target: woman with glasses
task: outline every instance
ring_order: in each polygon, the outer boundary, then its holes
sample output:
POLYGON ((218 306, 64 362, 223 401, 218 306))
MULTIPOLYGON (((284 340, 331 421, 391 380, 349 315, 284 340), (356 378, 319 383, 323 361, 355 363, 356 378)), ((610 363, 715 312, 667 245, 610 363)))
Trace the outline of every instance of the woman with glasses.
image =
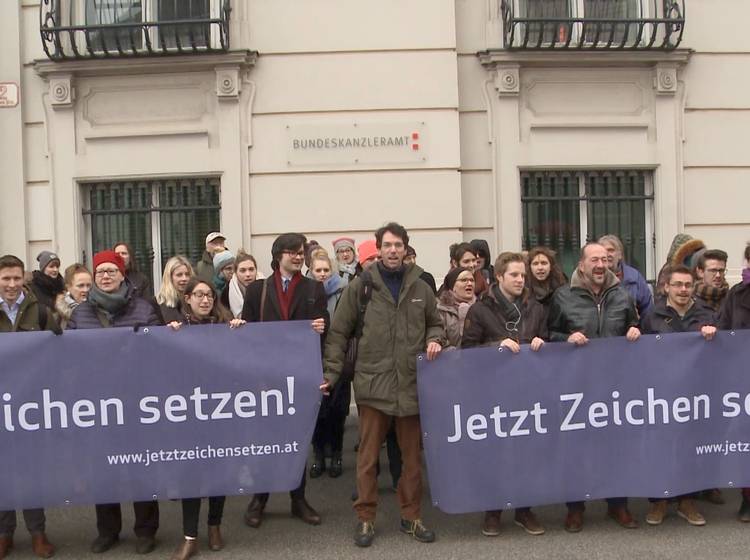
MULTIPOLYGON (((537 351, 542 347, 547 336, 546 313, 544 309, 525 287, 527 268, 523 254, 506 252, 498 256, 494 265, 495 279, 487 294, 483 295, 468 311, 461 344, 462 348, 481 346, 499 346, 515 354, 521 351, 521 344, 530 344, 531 351, 537 351)), ((516 508, 515 513, 515 523, 520 526, 530 535, 541 535, 546 531, 529 508, 516 508)), ((482 531, 485 536, 497 536, 500 531, 501 510, 486 511, 482 531)))
POLYGON ((467 268, 459 267, 451 270, 444 279, 444 290, 439 294, 437 308, 440 315, 446 332, 447 344, 443 349, 460 347, 463 334, 465 318, 470 308, 477 300, 474 291, 475 281, 474 272, 467 268))
POLYGON ((342 279, 345 285, 357 275, 357 256, 354 239, 347 237, 342 237, 332 241, 335 253, 335 257, 338 268, 338 274, 342 279))
MULTIPOLYGON (((170 322, 168 326, 176 330, 187 326, 226 323, 232 328, 237 328, 245 324, 245 320, 232 318, 230 312, 220 304, 214 286, 194 276, 188 282, 183 293, 182 320, 170 322)), ((198 553, 198 540, 197 542, 201 498, 186 498, 182 500, 184 541, 178 546, 171 560, 185 560, 198 553)), ((220 530, 226 496, 214 496, 208 498, 209 505, 208 516, 208 544, 211 551, 220 551, 224 546, 220 530)))
POLYGON ((165 265, 163 274, 161 287, 156 298, 163 319, 165 323, 182 320, 181 307, 182 297, 188 282, 195 274, 192 266, 185 256, 178 255, 170 258, 165 265))
MULTIPOLYGON (((154 307, 147 301, 137 295, 132 285, 126 281, 126 267, 121 257, 113 251, 109 250, 95 254, 93 260, 94 282, 87 299, 75 308, 66 329, 86 329, 120 327, 152 326, 162 324, 154 307)), ((110 549, 118 542, 122 525, 121 504, 96 504, 96 514, 98 535, 91 545, 91 552, 102 553, 110 549)), ((155 546, 155 534, 158 528, 159 518, 158 501, 134 502, 135 518, 134 530, 137 537, 136 550, 140 555, 151 552, 155 546)))

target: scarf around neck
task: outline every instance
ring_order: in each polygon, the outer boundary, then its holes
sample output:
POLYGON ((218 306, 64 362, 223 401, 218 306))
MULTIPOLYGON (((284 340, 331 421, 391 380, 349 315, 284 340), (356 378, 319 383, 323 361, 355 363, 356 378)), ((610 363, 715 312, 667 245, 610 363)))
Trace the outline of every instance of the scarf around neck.
POLYGON ((721 287, 717 287, 709 286, 702 282, 696 283, 694 295, 705 301, 715 312, 720 308, 721 304, 728 292, 729 288, 726 280, 721 287))
POLYGON ((88 297, 88 301, 97 308, 101 310, 110 318, 122 310, 126 306, 130 299, 128 286, 126 282, 123 282, 118 290, 112 293, 107 293, 99 289, 96 285, 92 286, 91 290, 88 297))

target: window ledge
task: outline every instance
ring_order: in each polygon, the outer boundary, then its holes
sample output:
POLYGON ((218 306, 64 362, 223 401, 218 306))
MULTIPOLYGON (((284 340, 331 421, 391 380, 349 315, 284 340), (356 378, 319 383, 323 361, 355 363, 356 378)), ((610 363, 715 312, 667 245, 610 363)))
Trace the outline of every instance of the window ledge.
POLYGON ((214 71, 217 67, 228 66, 246 68, 254 66, 257 60, 258 55, 257 51, 242 50, 216 54, 191 55, 163 57, 137 58, 86 59, 63 61, 54 61, 47 59, 38 59, 34 61, 34 69, 39 76, 46 79, 51 76, 63 74, 79 77, 137 74, 157 74, 189 72, 214 71))
POLYGON ((516 65, 526 67, 544 67, 548 66, 563 67, 652 67, 658 64, 670 64, 678 66, 686 65, 693 51, 689 49, 677 49, 670 51, 620 51, 614 52, 605 50, 597 51, 584 50, 548 51, 524 51, 501 49, 490 49, 476 53, 480 62, 486 69, 493 69, 499 65, 516 65))

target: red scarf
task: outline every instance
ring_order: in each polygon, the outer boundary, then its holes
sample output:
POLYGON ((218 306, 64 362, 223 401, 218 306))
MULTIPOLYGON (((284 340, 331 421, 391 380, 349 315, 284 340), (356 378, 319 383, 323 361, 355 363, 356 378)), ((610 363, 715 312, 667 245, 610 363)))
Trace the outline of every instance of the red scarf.
POLYGON ((293 275, 290 281, 286 292, 283 291, 282 278, 280 271, 276 271, 274 274, 274 283, 279 303, 282 320, 288 320, 290 307, 296 287, 301 281, 301 275, 299 272, 293 275))

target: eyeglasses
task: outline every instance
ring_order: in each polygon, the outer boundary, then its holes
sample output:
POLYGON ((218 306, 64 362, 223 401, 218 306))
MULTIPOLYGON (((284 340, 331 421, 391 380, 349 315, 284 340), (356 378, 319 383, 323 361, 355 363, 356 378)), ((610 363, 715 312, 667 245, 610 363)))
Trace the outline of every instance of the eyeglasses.
POLYGON ((710 269, 706 269, 706 272, 711 274, 714 275, 725 275, 726 273, 726 269, 724 268, 708 268, 710 269))
POLYGON ((119 273, 119 269, 114 268, 116 269, 111 269, 97 270, 94 274, 98 277, 104 277, 105 275, 109 277, 114 277, 119 273))
POLYGON ((670 282, 669 284, 670 286, 678 289, 682 289, 684 288, 690 290, 694 287, 692 282, 670 282))
POLYGON ((381 244, 381 248, 388 250, 389 249, 394 248, 399 250, 404 248, 405 244, 402 242, 384 242, 381 244))
POLYGON ((193 292, 191 295, 200 301, 206 298, 210 301, 214 300, 214 295, 210 292, 193 292))
POLYGON ((454 282, 459 283, 473 283, 476 281, 472 278, 459 278, 454 282))
POLYGON ((304 258, 305 256, 305 252, 303 251, 284 251, 281 253, 288 255, 293 258, 296 257, 300 258, 304 258))
POLYGON ((343 248, 342 248, 336 251, 337 254, 349 253, 353 253, 353 251, 351 248, 347 247, 343 248))

